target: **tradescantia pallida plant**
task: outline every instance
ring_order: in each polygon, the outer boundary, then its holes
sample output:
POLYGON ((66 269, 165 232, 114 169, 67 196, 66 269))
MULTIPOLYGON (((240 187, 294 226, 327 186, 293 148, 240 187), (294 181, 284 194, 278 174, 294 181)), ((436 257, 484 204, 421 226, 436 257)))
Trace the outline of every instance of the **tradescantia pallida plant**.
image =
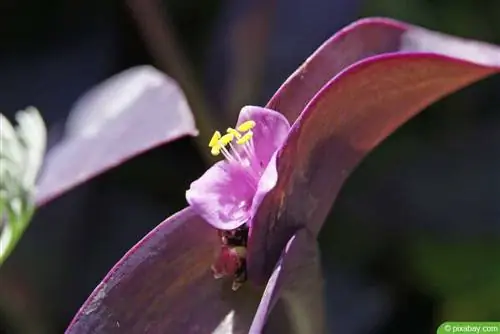
POLYGON ((433 102, 466 86, 500 71, 500 48, 484 43, 461 39, 389 19, 371 18, 358 21, 340 31, 316 50, 281 87, 265 107, 248 106, 242 109, 236 125, 215 133, 209 145, 212 154, 226 158, 212 166, 187 190, 186 197, 189 206, 162 222, 121 259, 93 292, 68 327, 67 333, 197 333, 248 332, 319 333, 326 332, 323 282, 316 239, 328 212, 347 177, 365 156, 395 129, 433 102), (267 321, 279 302, 286 315, 279 323, 267 321))

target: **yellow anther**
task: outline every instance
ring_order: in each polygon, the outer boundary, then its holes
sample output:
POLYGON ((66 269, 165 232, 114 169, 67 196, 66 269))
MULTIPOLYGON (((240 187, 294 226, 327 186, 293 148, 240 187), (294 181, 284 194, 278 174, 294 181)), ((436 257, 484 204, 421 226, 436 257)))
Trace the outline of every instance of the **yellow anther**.
POLYGON ((219 144, 218 143, 221 138, 221 133, 219 131, 215 131, 210 141, 208 146, 210 147, 214 147, 219 144))
POLYGON ((233 141, 235 136, 233 134, 229 133, 228 133, 224 135, 219 139, 219 144, 223 146, 225 146, 229 144, 229 143, 233 141))
POLYGON ((211 154, 214 156, 218 156, 220 154, 221 150, 220 151, 220 146, 213 146, 211 149, 211 154))
POLYGON ((248 131, 247 133, 237 140, 237 144, 242 145, 246 143, 251 140, 253 136, 253 132, 252 131, 248 131))
POLYGON ((232 128, 228 128, 227 131, 227 133, 234 135, 234 137, 239 139, 240 137, 241 139, 241 134, 236 130, 232 128))
POLYGON ((245 132, 250 130, 254 128, 256 124, 254 121, 250 120, 240 124, 237 128, 237 130, 241 132, 245 132))

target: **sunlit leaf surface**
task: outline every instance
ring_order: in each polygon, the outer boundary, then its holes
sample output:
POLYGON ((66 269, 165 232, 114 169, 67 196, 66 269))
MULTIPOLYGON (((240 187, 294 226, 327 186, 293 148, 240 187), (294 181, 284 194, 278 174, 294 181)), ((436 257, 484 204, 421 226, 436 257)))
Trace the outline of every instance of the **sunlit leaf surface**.
POLYGON ((197 131, 192 113, 182 91, 173 80, 151 66, 140 66, 125 71, 107 80, 84 95, 75 105, 69 117, 62 141, 48 152, 41 176, 37 185, 36 202, 39 206, 97 175, 143 152, 187 135, 196 135, 197 131))

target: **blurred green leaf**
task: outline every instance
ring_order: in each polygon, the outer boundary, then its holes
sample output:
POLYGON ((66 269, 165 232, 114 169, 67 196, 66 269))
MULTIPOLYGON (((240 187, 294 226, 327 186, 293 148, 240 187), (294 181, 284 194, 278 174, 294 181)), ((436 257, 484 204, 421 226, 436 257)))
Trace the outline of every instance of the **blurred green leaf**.
POLYGON ((46 129, 43 121, 37 109, 30 107, 25 110, 19 111, 16 115, 17 126, 14 127, 4 115, 0 113, 0 267, 12 251, 28 225, 35 208, 33 199, 36 178, 42 163, 46 145, 46 129))
POLYGON ((447 297, 444 301, 444 304, 441 313, 443 320, 472 321, 476 321, 495 320, 500 319, 500 304, 499 300, 500 292, 500 276, 498 276, 489 282, 485 282, 477 286, 471 286, 468 290, 456 295, 447 297))
POLYGON ((500 304, 497 299, 500 294, 500 268, 499 264, 500 244, 499 240, 493 237, 489 240, 475 240, 471 237, 463 240, 453 241, 423 240, 416 243, 412 250, 412 268, 417 275, 419 281, 427 291, 440 296, 444 302, 442 313, 443 320, 482 321, 500 318, 500 304))

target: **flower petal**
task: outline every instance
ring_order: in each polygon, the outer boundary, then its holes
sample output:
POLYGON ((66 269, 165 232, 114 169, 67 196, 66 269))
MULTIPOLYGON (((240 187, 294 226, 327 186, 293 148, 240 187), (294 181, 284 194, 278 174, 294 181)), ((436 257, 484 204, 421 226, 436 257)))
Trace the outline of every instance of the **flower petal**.
POLYGON ((261 293, 248 285, 241 287, 236 293, 231 290, 231 282, 227 280, 213 280, 210 267, 219 243, 217 235, 191 208, 187 208, 168 218, 152 231, 127 253, 106 276, 81 308, 66 331, 67 334, 80 333, 191 333, 208 332, 212 333, 247 332, 258 304, 261 293))
POLYGON ((211 225, 219 229, 226 230, 234 229, 249 221, 251 215, 250 211, 257 184, 255 180, 242 168, 226 161, 220 161, 211 167, 197 180, 193 182, 186 194, 187 201, 196 212, 211 225))
POLYGON ((141 153, 184 136, 197 134, 193 116, 182 92, 174 81, 159 71, 149 66, 142 66, 129 69, 107 80, 84 95, 74 106, 67 124, 65 138, 48 152, 37 187, 36 202, 40 206, 76 186, 105 171, 141 153))
MULTIPOLYGON (((354 168, 367 154, 398 127, 420 111, 440 98, 488 76, 500 72, 500 48, 483 43, 463 40, 415 27, 378 20, 376 24, 397 32, 392 34, 395 45, 418 46, 419 52, 402 52, 372 57, 357 63, 346 69, 329 82, 311 101, 292 127, 290 134, 277 156, 278 180, 276 186, 264 198, 252 222, 252 232, 249 241, 249 278, 260 282, 269 276, 287 241, 297 229, 305 225, 314 233, 318 233, 343 183, 354 168), (419 51, 427 47, 434 48, 437 53, 424 53, 419 51)), ((373 26, 373 21, 363 20, 356 24, 373 26)))
POLYGON ((268 282, 251 327, 250 333, 260 333, 264 332, 275 333, 325 333, 324 288, 320 265, 319 251, 315 237, 303 228, 295 234, 289 241, 272 275, 268 282), (284 315, 279 312, 274 312, 278 306, 286 311, 284 315))
POLYGON ((290 129, 290 125, 286 118, 282 114, 270 109, 254 106, 244 106, 241 111, 238 119, 237 126, 247 121, 251 120, 255 122, 256 126, 252 129, 253 133, 253 142, 255 151, 255 155, 262 168, 265 168, 271 157, 284 142, 290 129))

